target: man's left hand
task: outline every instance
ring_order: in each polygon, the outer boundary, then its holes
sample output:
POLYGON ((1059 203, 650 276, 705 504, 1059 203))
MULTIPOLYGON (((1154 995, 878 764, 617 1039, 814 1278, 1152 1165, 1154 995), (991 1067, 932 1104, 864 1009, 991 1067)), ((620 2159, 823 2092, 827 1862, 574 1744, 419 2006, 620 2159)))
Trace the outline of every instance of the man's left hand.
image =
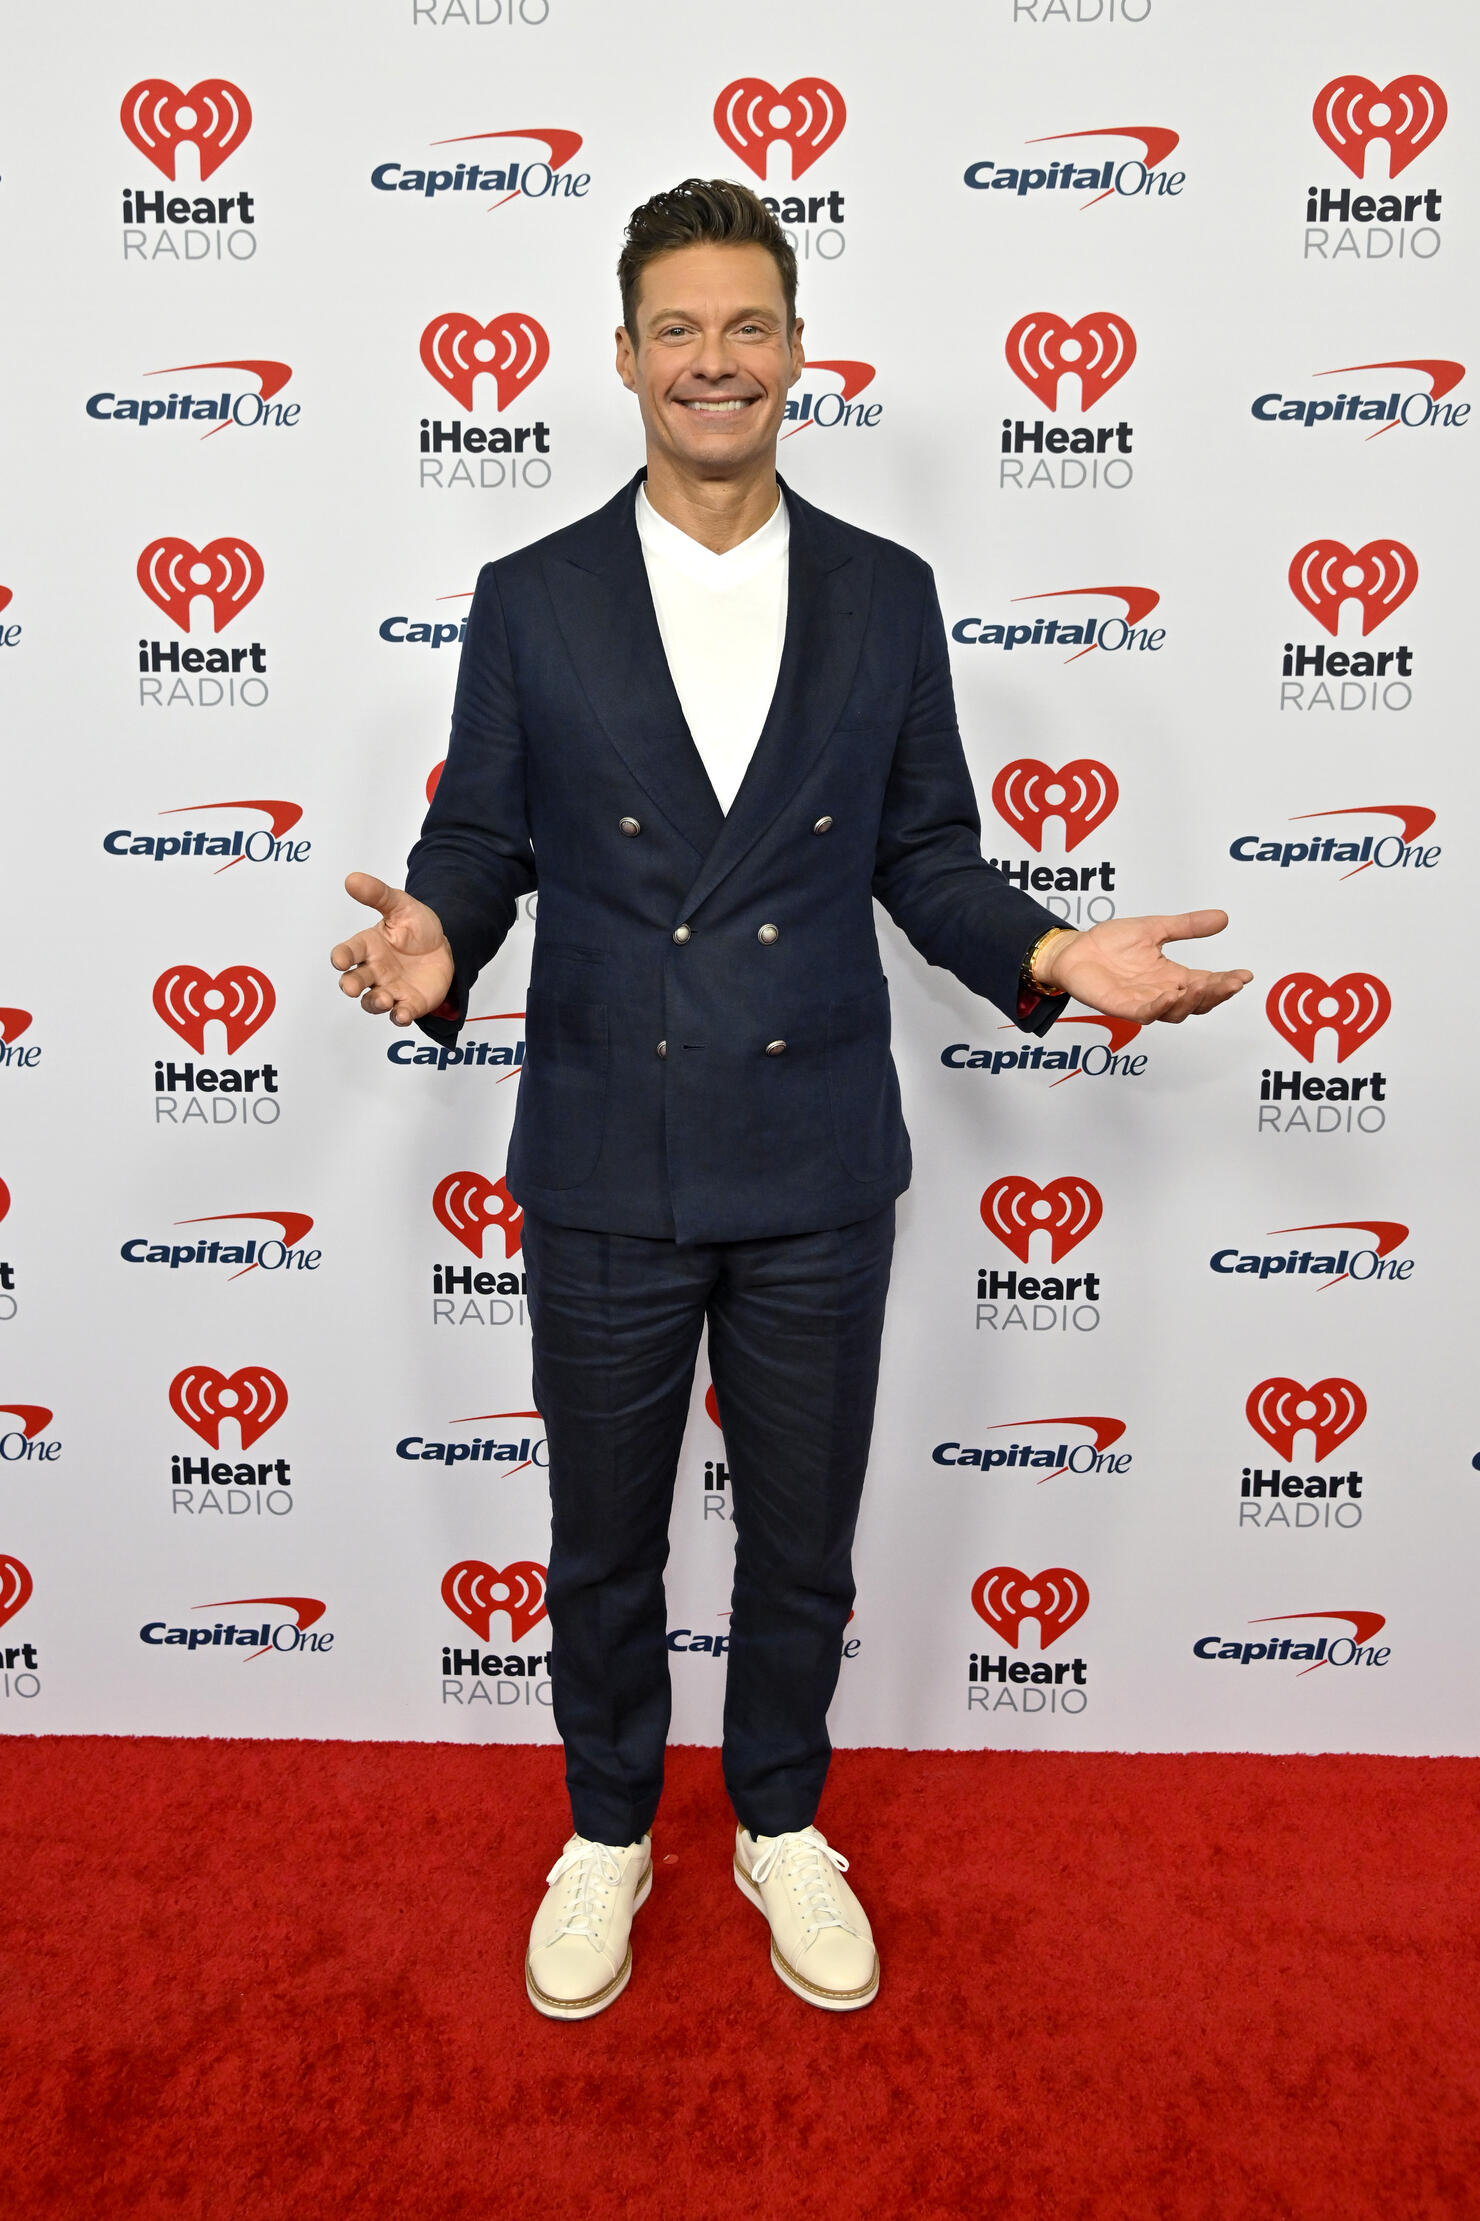
POLYGON ((1254 976, 1247 970, 1208 971, 1188 968, 1162 954, 1163 944, 1214 935, 1226 929, 1229 917, 1221 910, 1205 909, 1187 913, 1110 920, 1083 931, 1067 931, 1043 946, 1035 968, 1037 978, 1053 992, 1065 993, 1101 1013, 1146 1024, 1156 1021, 1179 1023, 1191 1015, 1207 1012, 1239 992, 1254 976))

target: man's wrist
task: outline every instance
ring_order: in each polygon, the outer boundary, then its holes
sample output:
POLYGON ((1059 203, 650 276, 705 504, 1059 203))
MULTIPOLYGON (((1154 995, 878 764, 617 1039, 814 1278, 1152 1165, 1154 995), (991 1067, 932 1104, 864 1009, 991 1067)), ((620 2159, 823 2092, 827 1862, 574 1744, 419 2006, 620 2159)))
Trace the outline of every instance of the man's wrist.
POLYGON ((1057 984, 1054 975, 1055 959, 1061 956, 1065 945, 1078 938, 1078 930, 1064 927, 1051 927, 1038 937, 1028 951, 1023 963, 1021 976, 1024 985, 1032 991, 1044 996, 1061 994, 1065 991, 1057 984))

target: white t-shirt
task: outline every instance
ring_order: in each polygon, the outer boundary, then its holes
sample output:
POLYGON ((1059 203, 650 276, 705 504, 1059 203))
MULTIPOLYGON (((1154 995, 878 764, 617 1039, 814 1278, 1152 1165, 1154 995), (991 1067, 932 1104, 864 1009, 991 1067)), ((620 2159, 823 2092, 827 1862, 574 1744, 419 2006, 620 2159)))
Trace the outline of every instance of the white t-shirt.
POLYGON ((785 500, 778 490, 777 508, 761 528, 734 548, 718 555, 658 514, 638 486, 636 520, 659 629, 673 682, 691 733, 722 809, 728 813, 762 730, 776 686, 787 617, 789 524, 785 500))

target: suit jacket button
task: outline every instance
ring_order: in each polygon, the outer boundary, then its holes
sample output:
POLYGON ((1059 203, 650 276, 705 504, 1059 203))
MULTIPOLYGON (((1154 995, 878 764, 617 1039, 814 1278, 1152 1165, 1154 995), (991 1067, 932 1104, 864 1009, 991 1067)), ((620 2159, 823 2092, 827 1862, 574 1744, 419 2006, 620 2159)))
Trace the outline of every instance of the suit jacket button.
POLYGON ((825 834, 832 828, 834 820, 830 815, 823 815, 816 820, 812 828, 814 834, 825 834))
POLYGON ((779 939, 779 929, 775 924, 765 923, 758 929, 757 936, 758 941, 764 945, 771 945, 779 939))
POLYGON ((624 836, 633 837, 637 836, 642 830, 640 821, 630 816, 623 816, 618 822, 618 829, 624 836))
POLYGON ((656 1053, 659 1058, 666 1058, 667 1054, 667 1044, 666 1040, 660 1040, 656 1047, 656 1053))
POLYGON ((673 932, 671 937, 674 943, 680 945, 686 944, 691 939, 691 928, 686 924, 680 924, 673 932))
POLYGON ((768 1043, 765 1048, 765 1053, 769 1056, 778 1056, 785 1052, 787 1045, 785 1041, 777 1039, 768 1043))

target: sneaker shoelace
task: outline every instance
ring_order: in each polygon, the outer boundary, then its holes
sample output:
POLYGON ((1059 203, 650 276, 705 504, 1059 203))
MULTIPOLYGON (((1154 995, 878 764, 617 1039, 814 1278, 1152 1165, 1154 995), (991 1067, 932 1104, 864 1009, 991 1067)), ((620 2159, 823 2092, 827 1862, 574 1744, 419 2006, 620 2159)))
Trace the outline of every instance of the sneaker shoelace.
POLYGON ((833 1926, 854 1932, 839 1903, 834 1886, 834 1872, 846 1872, 850 1863, 813 1828, 778 1835, 751 1867, 751 1877, 758 1887, 779 1867, 799 1898, 805 1925, 810 1933, 833 1926))
POLYGON ((568 1933, 599 1940, 609 1914, 610 1891, 620 1882, 622 1869, 618 1856, 609 1846, 580 1838, 563 1853, 547 1876, 547 1885, 552 1886, 564 1876, 569 1879, 559 1922, 546 1939, 552 1943, 568 1933))

